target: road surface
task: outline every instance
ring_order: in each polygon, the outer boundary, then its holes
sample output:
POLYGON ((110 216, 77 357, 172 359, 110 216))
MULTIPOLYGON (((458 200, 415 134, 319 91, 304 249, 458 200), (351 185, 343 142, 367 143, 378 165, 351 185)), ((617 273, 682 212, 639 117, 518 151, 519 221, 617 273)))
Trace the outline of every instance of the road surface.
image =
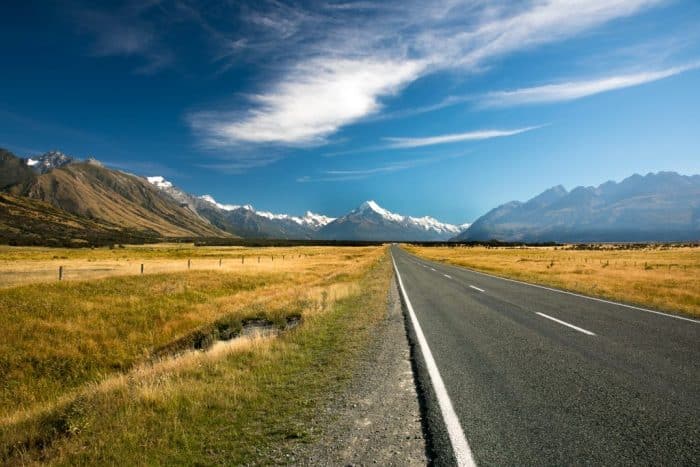
POLYGON ((466 269, 423 260, 392 245, 392 255, 419 330, 408 324, 419 363, 419 380, 426 398, 425 404, 434 458, 438 464, 455 463, 457 454, 462 463, 473 461, 480 465, 627 464, 700 465, 700 322, 634 309, 481 274, 466 269), (425 348, 416 340, 420 332, 444 388, 442 394, 425 359, 425 348), (449 405, 455 420, 450 420, 444 405, 449 405), (459 446, 461 435, 466 445, 459 446))

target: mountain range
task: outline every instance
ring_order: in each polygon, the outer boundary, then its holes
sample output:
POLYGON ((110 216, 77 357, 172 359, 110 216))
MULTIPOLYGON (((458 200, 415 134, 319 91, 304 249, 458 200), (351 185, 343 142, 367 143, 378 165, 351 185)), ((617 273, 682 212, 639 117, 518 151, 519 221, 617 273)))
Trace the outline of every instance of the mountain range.
POLYGON ((526 202, 513 201, 497 207, 478 219, 465 231, 452 239, 456 241, 481 241, 494 240, 514 242, 609 242, 688 241, 700 239, 700 175, 686 176, 671 172, 658 172, 643 176, 635 174, 618 183, 609 181, 596 187, 578 187, 568 191, 560 185, 549 189, 526 202))
POLYGON ((209 195, 196 195, 185 192, 161 176, 142 177, 106 167, 93 158, 82 161, 57 151, 22 159, 0 148, 0 241, 62 243, 73 241, 93 243, 140 241, 154 241, 166 238, 199 238, 206 237, 370 241, 463 241, 556 242, 687 241, 700 239, 700 175, 686 176, 671 172, 632 176, 618 183, 610 181, 596 187, 578 187, 568 191, 560 184, 525 202, 511 201, 490 211, 471 224, 455 225, 441 222, 431 217, 410 217, 388 211, 374 201, 366 201, 345 215, 334 218, 308 211, 302 216, 259 211, 249 204, 221 204, 209 195))
POLYGON ((393 213, 381 207, 375 201, 367 201, 344 216, 337 218, 330 217, 308 211, 302 217, 256 210, 252 205, 233 205, 221 204, 209 195, 196 196, 186 193, 161 176, 147 177, 148 181, 222 230, 241 237, 297 239, 348 240, 375 241, 393 240, 404 241, 444 241, 457 234, 465 227, 444 223, 430 217, 417 218, 393 213))
POLYGON ((338 219, 307 211, 303 217, 257 210, 249 204, 235 205, 219 203, 209 195, 194 195, 186 192, 160 176, 142 177, 105 167, 93 158, 81 161, 57 151, 52 151, 40 156, 21 159, 2 149, 0 153, 0 190, 11 196, 40 201, 83 219, 97 221, 108 229, 125 229, 142 237, 228 237, 288 239, 361 240, 382 241, 386 240, 421 241, 446 240, 460 232, 465 227, 443 223, 431 217, 414 217, 397 214, 382 208, 374 201, 368 201, 338 219))

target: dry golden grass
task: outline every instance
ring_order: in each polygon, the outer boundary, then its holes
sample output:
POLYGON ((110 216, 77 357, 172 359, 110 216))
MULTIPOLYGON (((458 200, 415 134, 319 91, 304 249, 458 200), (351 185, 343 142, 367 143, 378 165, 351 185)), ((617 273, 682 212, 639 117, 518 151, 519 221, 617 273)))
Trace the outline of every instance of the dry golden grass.
MULTIPOLYGON (((4 383, 0 391, 0 417, 46 405, 84 384, 97 381, 112 373, 125 371, 147 358, 155 350, 223 317, 235 320, 261 316, 278 321, 289 315, 315 313, 317 308, 307 304, 320 303, 320 310, 358 290, 356 282, 383 253, 382 248, 331 248, 237 249, 237 256, 243 254, 255 259, 247 264, 221 265, 203 256, 212 251, 187 250, 192 258, 192 270, 182 269, 182 260, 168 259, 166 255, 178 255, 181 251, 162 247, 154 249, 161 257, 150 257, 150 263, 161 272, 142 276, 137 274, 94 280, 54 281, 0 289, 0 325, 6 336, 0 343, 0 366, 4 383), (279 257, 272 262, 270 254, 279 257)), ((28 257, 46 255, 45 249, 28 249, 28 257)), ((52 250, 49 254, 95 254, 89 251, 77 252, 52 250)), ((17 250, 13 251, 15 268, 21 268, 17 250)), ((39 278, 28 274, 22 277, 26 282, 36 282, 39 278)), ((78 257, 68 260, 78 264, 87 260, 78 257)), ((136 248, 126 250, 127 256, 141 251, 136 248)), ((39 258, 34 260, 42 267, 47 261, 39 258)), ((221 256, 231 251, 216 250, 216 255, 221 256)), ((108 254, 109 249, 97 253, 108 254)))
POLYGON ((700 316, 700 247, 666 247, 652 246, 642 249, 622 249, 611 247, 598 250, 580 250, 567 247, 517 247, 513 248, 459 247, 423 247, 405 246, 408 251, 426 258, 449 263, 503 276, 606 298, 664 310, 677 311, 694 316, 700 316))
POLYGON ((191 244, 156 244, 158 245, 129 246, 124 248, 64 249, 37 247, 22 247, 0 246, 0 288, 35 283, 57 281, 59 267, 63 266, 63 280, 67 281, 96 279, 119 276, 140 275, 142 263, 144 267, 144 275, 196 271, 234 272, 238 274, 257 274, 267 272, 288 272, 317 263, 322 264, 333 257, 336 249, 332 247, 249 248, 243 247, 195 247, 191 244))

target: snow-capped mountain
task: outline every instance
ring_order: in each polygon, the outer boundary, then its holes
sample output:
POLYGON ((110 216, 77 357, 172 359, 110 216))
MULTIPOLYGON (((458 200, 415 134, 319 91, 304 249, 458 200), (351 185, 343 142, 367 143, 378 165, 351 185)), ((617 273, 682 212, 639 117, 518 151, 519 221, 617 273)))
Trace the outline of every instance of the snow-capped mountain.
POLYGON ((182 205, 187 207, 215 226, 230 233, 244 237, 253 237, 293 239, 311 239, 319 229, 335 219, 308 211, 304 216, 294 216, 286 214, 278 214, 266 211, 258 211, 250 204, 241 205, 220 203, 208 194, 197 196, 185 192, 161 176, 146 177, 150 183, 168 194, 182 205))
POLYGON ((293 239, 375 240, 392 240, 417 241, 446 240, 462 232, 466 227, 441 222, 429 216, 421 217, 405 216, 388 211, 373 201, 367 201, 346 215, 338 219, 309 211, 303 216, 297 216, 256 210, 251 204, 230 204, 220 203, 210 195, 195 196, 183 191, 161 176, 146 177, 150 183, 167 193, 184 206, 188 207, 200 216, 222 230, 244 237, 255 237, 293 239))
POLYGON ((225 230, 244 236, 299 239, 309 239, 314 238, 317 231, 335 219, 308 211, 302 217, 285 214, 278 214, 266 211, 257 211, 251 204, 241 205, 224 204, 217 202, 211 195, 204 195, 198 198, 208 204, 208 209, 198 206, 198 212, 211 220, 214 217, 224 218, 225 222, 217 224, 215 220, 211 221, 225 230))
POLYGON ((62 167, 76 161, 74 158, 59 151, 52 150, 39 156, 31 157, 25 159, 26 164, 33 169, 36 173, 43 174, 48 172, 56 168, 62 167))
POLYGON ((391 212, 381 207, 375 202, 370 200, 363 203, 357 208, 346 215, 337 219, 323 227, 319 232, 319 237, 324 239, 347 240, 386 240, 409 241, 437 241, 446 240, 458 234, 461 230, 460 226, 443 223, 429 216, 421 217, 405 216, 391 212))

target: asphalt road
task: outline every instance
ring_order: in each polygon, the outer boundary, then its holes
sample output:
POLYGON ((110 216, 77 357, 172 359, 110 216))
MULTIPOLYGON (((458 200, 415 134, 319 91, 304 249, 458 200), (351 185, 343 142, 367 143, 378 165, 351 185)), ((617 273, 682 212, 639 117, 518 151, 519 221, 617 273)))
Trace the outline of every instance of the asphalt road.
MULTIPOLYGON (((423 260, 393 245, 392 254, 407 294, 473 457, 478 465, 545 465, 578 464, 611 465, 700 465, 700 323, 628 308, 496 278, 461 268, 423 260)), ((424 364, 419 374, 425 392, 433 455, 438 464, 454 463, 455 459, 432 383, 424 364)), ((408 329, 415 341, 415 330, 408 329)))

